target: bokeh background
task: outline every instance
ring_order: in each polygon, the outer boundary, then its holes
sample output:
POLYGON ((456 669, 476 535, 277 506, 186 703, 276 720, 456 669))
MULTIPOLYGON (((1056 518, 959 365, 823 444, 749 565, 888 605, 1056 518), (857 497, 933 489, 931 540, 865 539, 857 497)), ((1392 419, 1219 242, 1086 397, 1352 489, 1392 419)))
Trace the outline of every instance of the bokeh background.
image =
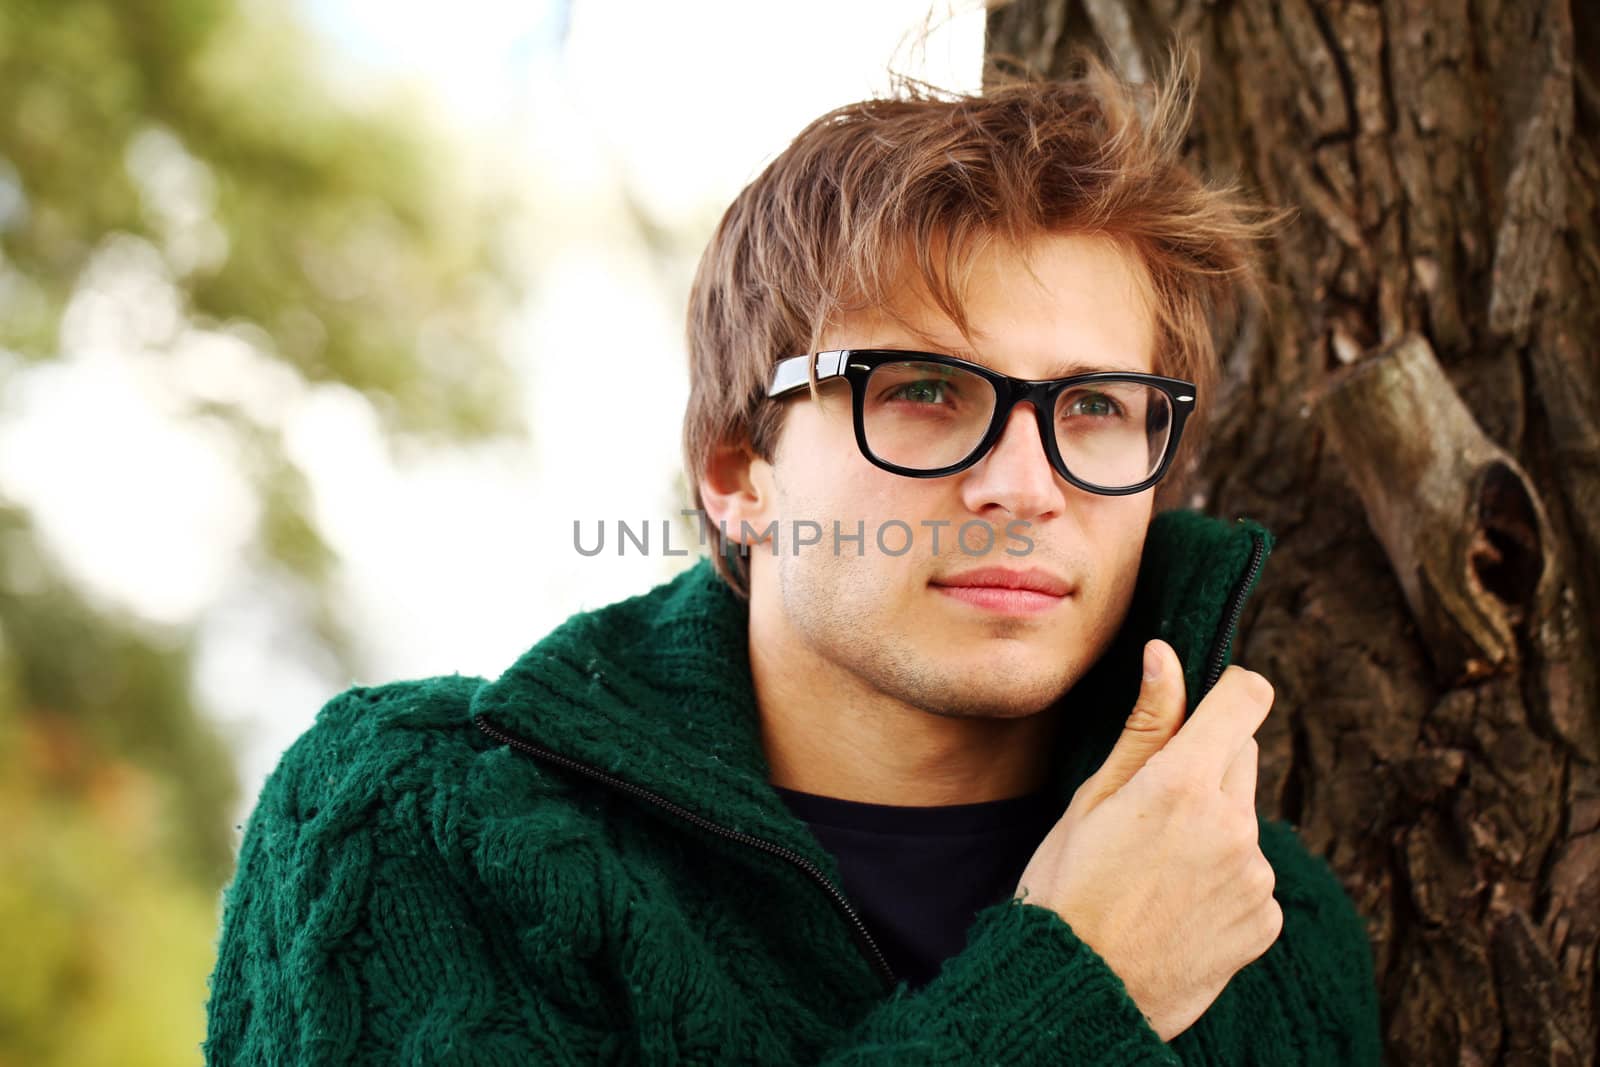
POLYGON ((456 672, 493 677, 566 615, 648 588, 688 562, 658 555, 578 555, 572 523, 661 522, 684 504, 677 429, 687 391, 682 312, 695 261, 729 200, 813 116, 889 88, 894 72, 960 91, 980 84, 982 5, 905 0, 665 4, 588 0, 398 4, 367 0, 5 0, 0 13, 0 922, 8 959, 0 986, 0 1066, 198 1064, 222 897, 245 822, 266 775, 327 699, 346 686, 456 672))

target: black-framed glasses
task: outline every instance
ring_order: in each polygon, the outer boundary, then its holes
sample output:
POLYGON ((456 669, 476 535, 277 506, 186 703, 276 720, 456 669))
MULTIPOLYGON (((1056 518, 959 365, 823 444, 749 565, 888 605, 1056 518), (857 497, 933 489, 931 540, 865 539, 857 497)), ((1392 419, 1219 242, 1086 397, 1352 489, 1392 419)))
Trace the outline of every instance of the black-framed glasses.
POLYGON ((945 354, 884 349, 845 349, 784 358, 776 364, 767 395, 776 400, 808 387, 808 366, 814 358, 818 381, 844 377, 852 389, 855 438, 862 455, 881 469, 909 477, 932 478, 953 475, 979 462, 999 440, 1014 404, 1028 401, 1035 409, 1041 441, 1053 469, 1074 486, 1102 495, 1126 495, 1143 491, 1158 482, 1172 462, 1185 423, 1195 406, 1195 385, 1179 379, 1138 372, 1102 371, 1049 380, 1016 379, 976 363, 945 354))

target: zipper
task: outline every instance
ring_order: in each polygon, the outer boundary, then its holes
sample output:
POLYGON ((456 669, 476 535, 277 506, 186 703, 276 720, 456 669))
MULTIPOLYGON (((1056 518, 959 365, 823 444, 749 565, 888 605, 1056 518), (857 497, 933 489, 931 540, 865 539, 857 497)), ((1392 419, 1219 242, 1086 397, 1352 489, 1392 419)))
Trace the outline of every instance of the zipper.
POLYGON ((878 944, 874 941, 864 922, 845 896, 813 862, 798 853, 767 840, 719 825, 657 794, 580 762, 550 751, 509 733, 492 724, 484 714, 474 716, 474 722, 481 731, 497 741, 533 757, 579 773, 613 788, 648 801, 700 828, 787 860, 807 875, 826 892, 834 905, 849 922, 857 944, 874 970, 892 991, 899 982, 878 944))
POLYGON ((1233 641, 1234 633, 1240 619, 1248 593, 1266 559, 1266 542, 1259 533, 1252 533, 1252 550, 1249 564, 1243 577, 1231 594, 1223 625, 1219 630, 1218 639, 1214 645, 1206 677, 1200 693, 1201 698, 1213 688, 1224 669, 1224 661, 1233 641))

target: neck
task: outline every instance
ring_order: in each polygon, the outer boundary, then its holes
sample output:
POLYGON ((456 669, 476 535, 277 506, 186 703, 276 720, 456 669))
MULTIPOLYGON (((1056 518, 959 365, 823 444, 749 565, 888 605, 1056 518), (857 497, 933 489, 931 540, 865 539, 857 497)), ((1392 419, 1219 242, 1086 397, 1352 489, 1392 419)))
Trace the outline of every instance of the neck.
POLYGON ((852 801, 907 806, 934 806, 983 802, 1021 796, 1045 786, 1058 709, 1021 717, 951 716, 911 705, 878 691, 810 650, 803 642, 777 640, 763 632, 760 614, 751 613, 749 655, 764 747, 774 786, 852 801))

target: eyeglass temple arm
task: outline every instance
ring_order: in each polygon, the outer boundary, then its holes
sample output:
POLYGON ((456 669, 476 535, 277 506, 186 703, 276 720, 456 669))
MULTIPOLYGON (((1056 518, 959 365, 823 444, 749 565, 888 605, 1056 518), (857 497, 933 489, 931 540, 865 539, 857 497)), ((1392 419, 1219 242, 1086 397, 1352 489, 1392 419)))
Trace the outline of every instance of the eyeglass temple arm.
POLYGON ((817 378, 821 380, 842 374, 847 353, 845 349, 787 358, 777 363, 768 393, 769 397, 777 396, 808 384, 808 367, 812 359, 816 358, 817 378))

